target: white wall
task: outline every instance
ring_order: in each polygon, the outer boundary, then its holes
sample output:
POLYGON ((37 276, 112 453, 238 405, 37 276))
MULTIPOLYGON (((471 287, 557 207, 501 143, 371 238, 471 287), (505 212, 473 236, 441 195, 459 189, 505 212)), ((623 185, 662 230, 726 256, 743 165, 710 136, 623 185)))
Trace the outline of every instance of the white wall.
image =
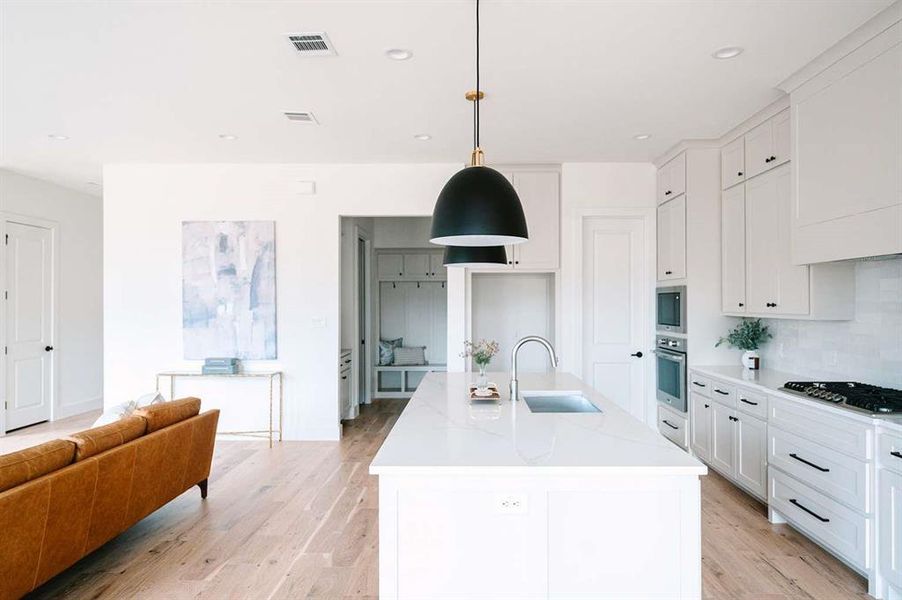
MULTIPOLYGON (((642 209, 654 211, 657 167, 649 163, 563 163, 562 168, 561 300, 560 347, 561 369, 579 374, 581 367, 575 359, 581 338, 577 329, 577 317, 581 305, 574 285, 581 276, 576 265, 580 263, 577 255, 579 240, 570 232, 582 230, 578 222, 584 212, 593 209, 642 209)), ((650 289, 654 288, 655 273, 651 272, 650 289)), ((654 217, 649 235, 654 235, 654 217)))
POLYGON ((374 248, 423 248, 440 249, 440 247, 429 243, 432 218, 431 217, 381 218, 374 220, 374 248))
POLYGON ((30 216, 57 223, 59 239, 59 288, 57 292, 58 338, 54 340, 57 383, 57 400, 52 418, 56 419, 102 407, 103 353, 102 260, 102 203, 100 199, 46 182, 0 169, 0 210, 7 214, 30 216))
POLYGON ((430 216, 438 192, 460 164, 378 165, 185 165, 107 165, 104 170, 104 313, 104 390, 107 401, 131 397, 153 385, 155 371, 181 367, 197 368, 197 364, 183 360, 181 322, 181 221, 186 220, 276 220, 276 239, 278 360, 254 361, 246 366, 254 370, 279 369, 285 371, 285 439, 337 439, 339 433, 337 405, 338 357, 340 342, 340 216, 430 216), (296 187, 299 180, 316 180, 316 195, 298 195, 296 187))

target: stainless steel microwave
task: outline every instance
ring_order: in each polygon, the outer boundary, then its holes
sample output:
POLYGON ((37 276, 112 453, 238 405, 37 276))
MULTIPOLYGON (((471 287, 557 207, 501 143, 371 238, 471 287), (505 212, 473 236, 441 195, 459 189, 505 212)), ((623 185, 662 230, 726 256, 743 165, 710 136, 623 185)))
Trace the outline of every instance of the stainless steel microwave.
POLYGON ((686 333, 686 286, 681 286, 657 288, 656 301, 656 327, 659 332, 680 333, 686 333))

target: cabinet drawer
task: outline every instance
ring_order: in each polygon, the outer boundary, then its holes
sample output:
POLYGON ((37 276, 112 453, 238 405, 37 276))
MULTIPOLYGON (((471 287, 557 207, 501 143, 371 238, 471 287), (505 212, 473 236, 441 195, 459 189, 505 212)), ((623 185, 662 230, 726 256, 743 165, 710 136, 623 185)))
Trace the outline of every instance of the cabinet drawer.
POLYGON ((711 393, 710 397, 715 400, 727 406, 734 408, 736 407, 736 388, 732 385, 716 380, 711 380, 710 385, 711 393))
POLYGON ((769 397, 769 425, 773 426, 862 460, 872 460, 871 440, 873 435, 873 426, 836 415, 827 410, 805 405, 799 402, 779 397, 769 397))
POLYGON ((765 420, 767 419, 767 397, 765 394, 740 387, 735 388, 736 404, 737 408, 741 411, 759 418, 765 420))
POLYGON ((795 526, 855 566, 863 570, 868 569, 871 563, 868 548, 870 520, 860 515, 771 466, 769 470, 769 492, 768 503, 795 526))
POLYGON ((661 434, 683 449, 688 448, 688 423, 685 417, 660 405, 658 407, 658 428, 661 434))
POLYGON ((871 469, 868 464, 776 428, 769 428, 768 461, 771 466, 776 467, 817 490, 859 511, 870 513, 873 509, 873 501, 870 494, 871 484, 871 469))
POLYGON ((689 389, 699 394, 707 397, 711 397, 711 381, 705 377, 692 372, 690 375, 690 382, 689 389))
POLYGON ((892 433, 894 432, 881 431, 878 438, 878 461, 881 466, 895 471, 902 474, 902 434, 892 433))

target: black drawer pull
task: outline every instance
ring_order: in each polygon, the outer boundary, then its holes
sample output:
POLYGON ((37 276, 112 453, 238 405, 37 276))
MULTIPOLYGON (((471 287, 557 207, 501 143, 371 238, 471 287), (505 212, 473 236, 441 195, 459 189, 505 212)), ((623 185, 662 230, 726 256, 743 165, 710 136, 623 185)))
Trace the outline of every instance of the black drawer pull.
POLYGON ((346 380, 347 378, 347 376, 342 376, 341 378, 342 380, 346 380))
POLYGON ((830 521, 830 519, 822 517, 814 512, 807 508, 796 500, 793 498, 788 501, 807 513, 816 518, 822 522, 826 523, 830 521))
POLYGON ((704 408, 706 409, 710 407, 710 405, 708 404, 704 404, 704 408))
POLYGON ((346 364, 347 364, 351 362, 351 359, 348 359, 343 361, 345 365, 346 364))
POLYGON ((666 425, 675 430, 677 430, 680 428, 678 427, 673 425, 665 419, 661 421, 666 425))
POLYGON ((902 459, 902 452, 896 451, 891 451, 890 454, 891 455, 898 458, 902 459))
POLYGON ((665 196, 673 194, 671 190, 667 190, 665 193, 665 196))
POLYGON ((741 402, 754 406, 756 406, 760 403, 750 401, 750 400, 741 397, 740 400, 741 402))
POLYGON ((829 472, 830 470, 829 468, 825 468, 813 463, 806 460, 800 457, 794 453, 790 453, 789 456, 794 459, 805 464, 822 472, 829 472))
POLYGON ((665 270, 665 275, 671 275, 672 273, 672 271, 668 271, 670 270, 666 271, 665 270))
POLYGON ((737 422, 739 421, 739 419, 733 416, 728 416, 728 419, 732 421, 737 422))
POLYGON ((701 383, 697 381, 696 381, 691 382, 695 385, 703 388, 706 387, 706 384, 701 383))
POLYGON ((714 388, 714 391, 722 395, 729 395, 729 392, 726 392, 721 390, 717 388, 714 388))
POLYGON ((742 170, 741 172, 740 170, 738 173, 737 171, 737 176, 741 177, 743 174, 742 170))

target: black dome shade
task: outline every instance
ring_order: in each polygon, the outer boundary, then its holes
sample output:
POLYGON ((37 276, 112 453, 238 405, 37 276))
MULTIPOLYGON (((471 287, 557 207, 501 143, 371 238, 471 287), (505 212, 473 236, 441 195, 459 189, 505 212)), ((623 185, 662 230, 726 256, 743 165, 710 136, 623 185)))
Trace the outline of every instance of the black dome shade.
POLYGON ((507 265, 507 255, 504 246, 446 246, 444 252, 443 265, 455 267, 471 267, 501 265, 507 265))
POLYGON ((513 185, 499 172, 486 166, 471 166, 463 169, 450 178, 440 193, 434 209, 430 239, 432 243, 448 246, 495 246, 522 243, 528 239, 527 225, 521 203, 513 185))

